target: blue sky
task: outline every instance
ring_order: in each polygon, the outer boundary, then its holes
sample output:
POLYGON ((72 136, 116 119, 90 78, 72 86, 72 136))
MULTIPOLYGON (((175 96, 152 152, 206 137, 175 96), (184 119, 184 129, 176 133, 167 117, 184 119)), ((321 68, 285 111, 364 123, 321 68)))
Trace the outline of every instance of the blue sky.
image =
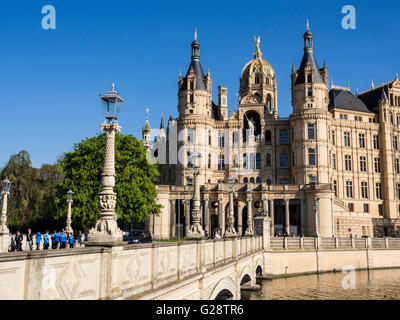
POLYGON ((372 79, 376 85, 394 79, 396 71, 400 73, 400 43, 398 39, 400 3, 396 1, 375 2, 365 1, 216 1, 154 1, 102 0, 92 1, 62 0, 33 0, 21 1, 2 1, 0 16, 1 43, 0 47, 1 129, 1 142, 0 167, 5 165, 10 155, 24 149, 29 151, 34 166, 39 168, 42 163, 55 163, 60 154, 72 150, 73 144, 96 134, 102 121, 102 115, 98 94, 109 90, 114 80, 117 90, 126 100, 120 119, 122 131, 140 137, 147 106, 150 110, 150 123, 152 127, 159 127, 161 111, 166 119, 177 116, 177 85, 179 69, 185 76, 190 60, 190 45, 196 27, 201 48, 201 61, 204 71, 210 70, 213 82, 214 101, 217 102, 217 85, 227 85, 229 110, 234 110, 241 69, 252 57, 255 48, 253 36, 260 35, 263 56, 275 69, 278 82, 278 111, 283 118, 290 114, 290 73, 293 62, 298 69, 303 53, 303 36, 307 17, 314 36, 314 52, 321 68, 326 58, 329 75, 336 85, 346 86, 348 80, 352 91, 368 89, 372 79), (342 17, 341 8, 348 3, 356 8, 356 30, 344 30, 341 26, 342 17), (45 30, 41 28, 42 7, 49 4, 56 8, 56 30, 45 30))

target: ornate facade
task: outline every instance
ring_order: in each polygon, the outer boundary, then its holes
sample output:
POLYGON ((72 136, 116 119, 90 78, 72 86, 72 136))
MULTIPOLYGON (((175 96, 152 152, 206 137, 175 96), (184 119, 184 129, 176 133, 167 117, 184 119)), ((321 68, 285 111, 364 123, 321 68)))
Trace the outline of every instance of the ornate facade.
POLYGON ((179 74, 178 89, 178 118, 169 118, 165 133, 163 119, 157 136, 151 137, 152 132, 147 118, 143 131, 143 144, 159 162, 160 176, 158 187, 159 194, 158 201, 164 206, 161 215, 150 219, 148 226, 155 236, 161 238, 184 237, 190 225, 193 191, 193 154, 198 151, 202 156, 199 163, 202 204, 202 222, 204 229, 211 233, 216 229, 225 229, 229 207, 229 194, 228 177, 234 178, 234 225, 237 232, 243 235, 253 221, 253 216, 262 211, 271 216, 271 234, 280 233, 346 237, 351 236, 367 236, 398 235, 400 223, 400 82, 397 76, 394 80, 376 87, 372 83, 370 89, 353 95, 348 87, 329 86, 326 62, 320 69, 313 52, 313 35, 308 28, 304 34, 304 54, 298 70, 293 66, 291 76, 292 102, 293 111, 289 118, 282 118, 278 116, 277 81, 275 71, 263 57, 260 47, 260 38, 256 39, 256 51, 241 72, 237 106, 232 114, 228 110, 227 86, 218 86, 218 105, 212 101, 212 83, 210 71, 204 74, 200 61, 200 45, 196 35, 192 45, 191 62, 185 77, 179 74), (156 141, 151 145, 152 137, 156 141))

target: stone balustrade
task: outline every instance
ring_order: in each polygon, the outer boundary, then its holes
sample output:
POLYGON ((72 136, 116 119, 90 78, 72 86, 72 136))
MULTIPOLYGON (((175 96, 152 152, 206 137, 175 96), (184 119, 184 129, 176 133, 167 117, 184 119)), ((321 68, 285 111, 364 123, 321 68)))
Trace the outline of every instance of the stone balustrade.
POLYGON ((272 251, 287 250, 301 250, 334 249, 365 249, 369 248, 380 249, 378 248, 387 249, 400 249, 400 238, 317 238, 307 237, 303 238, 299 237, 271 237, 270 242, 270 247, 272 251))
POLYGON ((138 299, 145 295, 157 294, 166 288, 170 288, 185 281, 199 281, 204 274, 233 263, 239 263, 255 253, 264 251, 263 236, 248 237, 214 240, 190 241, 175 243, 138 244, 107 248, 99 247, 93 247, 40 251, 0 253, 0 299, 120 299, 134 296, 138 299))

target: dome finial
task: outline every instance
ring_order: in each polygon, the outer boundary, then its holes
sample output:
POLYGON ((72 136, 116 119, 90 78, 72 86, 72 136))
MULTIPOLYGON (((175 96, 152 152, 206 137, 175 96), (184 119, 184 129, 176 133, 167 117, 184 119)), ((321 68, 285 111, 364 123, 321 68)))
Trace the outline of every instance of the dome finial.
POLYGON ((306 30, 309 31, 309 20, 307 17, 307 23, 306 30))
POLYGON ((195 28, 194 36, 194 40, 197 41, 197 28, 195 28))
POLYGON ((256 53, 255 51, 254 56, 255 60, 256 58, 260 58, 262 57, 262 53, 259 46, 260 42, 260 36, 258 36, 258 39, 255 35, 254 38, 254 40, 256 44, 256 53))
POLYGON ((114 91, 115 85, 113 81, 112 86, 112 91, 114 91))

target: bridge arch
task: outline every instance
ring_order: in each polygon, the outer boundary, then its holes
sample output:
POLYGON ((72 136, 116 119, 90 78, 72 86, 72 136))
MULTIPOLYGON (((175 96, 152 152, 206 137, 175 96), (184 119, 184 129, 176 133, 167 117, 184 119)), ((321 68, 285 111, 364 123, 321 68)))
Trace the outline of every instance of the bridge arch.
POLYGON ((242 270, 239 277, 240 285, 242 285, 245 283, 250 282, 251 285, 255 284, 254 283, 254 272, 251 267, 251 265, 246 265, 242 270))
POLYGON ((239 299, 238 290, 237 286, 234 282, 230 277, 225 277, 218 282, 212 291, 209 300, 214 300, 218 299, 222 296, 230 296, 229 293, 231 294, 232 298, 232 299, 236 300, 239 299))
POLYGON ((257 276, 258 275, 262 275, 263 273, 263 269, 262 258, 259 258, 255 264, 254 274, 257 276))

